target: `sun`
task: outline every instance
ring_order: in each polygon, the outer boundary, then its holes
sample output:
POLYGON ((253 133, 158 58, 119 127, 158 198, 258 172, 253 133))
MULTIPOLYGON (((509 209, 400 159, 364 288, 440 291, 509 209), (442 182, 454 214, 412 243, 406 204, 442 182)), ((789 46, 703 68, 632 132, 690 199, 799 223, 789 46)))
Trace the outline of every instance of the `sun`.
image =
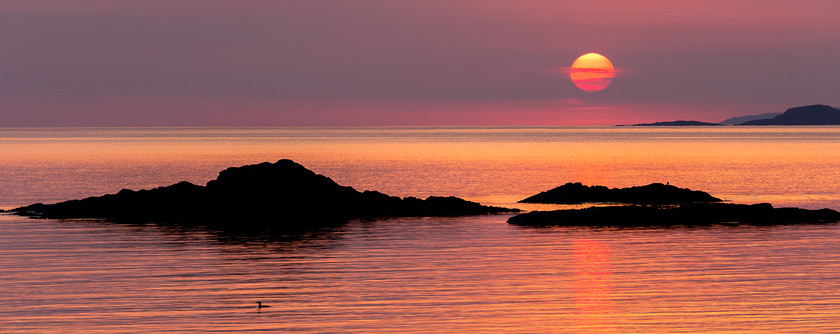
POLYGON ((608 87, 611 83, 615 75, 615 70, 609 59, 602 55, 595 53, 587 53, 577 58, 573 63, 569 71, 571 79, 576 86, 580 89, 589 92, 595 92, 600 91, 608 87))

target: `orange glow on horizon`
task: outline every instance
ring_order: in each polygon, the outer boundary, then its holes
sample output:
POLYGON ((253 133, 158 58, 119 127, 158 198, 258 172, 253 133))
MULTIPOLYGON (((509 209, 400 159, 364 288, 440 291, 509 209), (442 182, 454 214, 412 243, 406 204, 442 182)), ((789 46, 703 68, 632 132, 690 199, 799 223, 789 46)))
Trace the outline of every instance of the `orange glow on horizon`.
POLYGON ((569 71, 570 77, 574 84, 580 89, 589 92, 594 92, 602 90, 609 86, 615 75, 615 69, 611 62, 605 56, 595 53, 588 53, 581 56, 574 61, 569 71))

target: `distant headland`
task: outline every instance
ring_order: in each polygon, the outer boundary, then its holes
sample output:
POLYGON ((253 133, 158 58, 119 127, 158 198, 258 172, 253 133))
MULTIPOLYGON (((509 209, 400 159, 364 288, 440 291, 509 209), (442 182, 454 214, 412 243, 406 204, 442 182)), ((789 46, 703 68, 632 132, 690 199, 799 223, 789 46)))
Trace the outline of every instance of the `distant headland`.
POLYGON ((719 123, 725 125, 739 125, 742 123, 749 121, 763 119, 769 119, 782 114, 783 113, 778 112, 774 113, 767 113, 755 115, 748 115, 729 118, 719 123))
POLYGON ((783 113, 769 113, 757 115, 749 115, 729 118, 719 123, 697 121, 693 120, 663 121, 648 123, 635 124, 631 126, 710 126, 733 125, 840 125, 840 110, 830 106, 817 104, 819 105, 813 105, 790 108, 783 113))
POLYGON ((840 125, 840 110, 826 105, 811 105, 807 106, 797 107, 788 109, 783 113, 772 118, 768 119, 760 119, 747 121, 739 124, 742 125, 840 125))
POLYGON ((644 123, 631 125, 634 126, 719 126, 723 125, 719 123, 704 122, 700 121, 686 120, 679 120, 675 121, 666 121, 650 123, 644 123))
POLYGON ((10 210, 19 215, 41 218, 61 219, 78 218, 100 218, 121 222, 152 222, 209 225, 227 228, 263 228, 282 231, 291 230, 303 230, 325 225, 333 225, 353 219, 418 216, 452 216, 515 212, 521 210, 488 206, 454 197, 400 198, 373 191, 360 192, 348 186, 341 186, 328 177, 313 172, 291 160, 281 160, 274 163, 264 163, 229 168, 219 173, 218 177, 203 186, 182 182, 165 187, 136 191, 124 189, 114 194, 50 204, 35 204, 10 210))

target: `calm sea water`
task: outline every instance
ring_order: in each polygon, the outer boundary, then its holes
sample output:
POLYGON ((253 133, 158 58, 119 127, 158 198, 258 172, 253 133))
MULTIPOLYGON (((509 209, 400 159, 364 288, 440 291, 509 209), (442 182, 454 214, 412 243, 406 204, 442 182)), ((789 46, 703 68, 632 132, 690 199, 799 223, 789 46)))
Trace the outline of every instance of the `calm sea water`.
MULTIPOLYGON (((647 229, 530 228, 506 225, 507 215, 448 218, 410 218, 360 222, 298 236, 228 234, 216 231, 148 225, 123 225, 94 221, 31 220, 0 215, 0 332, 234 332, 257 331, 324 332, 501 332, 640 333, 707 332, 828 333, 840 330, 840 225, 647 229), (254 307, 258 300, 273 307, 259 310, 254 307)), ((490 204, 514 206, 519 199, 570 181, 619 187, 661 182, 707 191, 732 202, 840 209, 840 127, 721 127, 717 128, 535 128, 467 129, 445 128, 316 129, 0 129, 0 208, 111 193, 123 188, 148 188, 186 180, 203 185, 225 167, 290 158, 345 185, 403 196, 454 195, 490 204)))

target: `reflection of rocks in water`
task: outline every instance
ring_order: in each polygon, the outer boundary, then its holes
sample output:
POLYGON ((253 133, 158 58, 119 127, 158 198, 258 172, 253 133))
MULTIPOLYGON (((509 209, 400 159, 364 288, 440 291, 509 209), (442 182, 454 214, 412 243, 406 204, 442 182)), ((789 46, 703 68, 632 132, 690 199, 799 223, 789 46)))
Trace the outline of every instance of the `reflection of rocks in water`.
POLYGON ((315 250, 332 248, 341 237, 346 225, 324 226, 294 232, 289 232, 251 229, 247 230, 241 230, 207 229, 209 233, 213 235, 214 241, 218 242, 222 250, 227 253, 254 253, 254 247, 264 248, 268 250, 281 252, 288 251, 298 251, 304 249, 311 249, 315 250))
POLYGON ((454 197, 430 197, 425 200, 411 197, 400 198, 373 191, 360 192, 350 187, 339 185, 328 177, 317 174, 290 160, 281 160, 275 163, 265 163, 228 168, 220 173, 217 179, 209 182, 206 187, 182 182, 170 186, 138 191, 126 190, 113 194, 46 205, 40 203, 11 210, 20 215, 54 219, 77 218, 102 218, 119 222, 151 222, 206 226, 215 230, 247 232, 251 229, 279 231, 277 233, 299 233, 318 227, 339 225, 351 219, 366 218, 419 216, 451 216, 514 212, 520 210, 486 206, 454 197))
POLYGON ((153 235, 168 242, 176 242, 179 246, 193 243, 217 245, 220 251, 227 253, 253 253, 257 250, 284 251, 298 251, 304 249, 325 249, 332 248, 336 241, 342 238, 342 233, 346 228, 346 224, 331 226, 322 226, 296 232, 282 231, 277 231, 269 229, 251 228, 219 229, 212 226, 179 224, 175 223, 119 223, 98 219, 88 219, 90 220, 57 221, 58 223, 75 225, 84 224, 93 224, 99 226, 107 226, 109 230, 127 232, 131 235, 153 235))

